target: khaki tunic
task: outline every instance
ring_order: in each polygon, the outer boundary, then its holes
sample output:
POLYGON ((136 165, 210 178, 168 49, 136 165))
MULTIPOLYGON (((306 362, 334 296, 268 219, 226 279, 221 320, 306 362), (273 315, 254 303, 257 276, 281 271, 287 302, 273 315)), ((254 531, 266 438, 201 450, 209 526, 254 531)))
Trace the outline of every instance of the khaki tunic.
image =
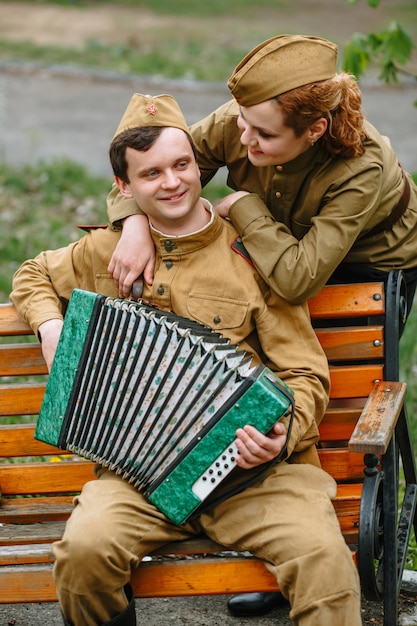
MULTIPOLYGON (((295 417, 288 449, 294 460, 319 464, 315 445, 318 438, 318 426, 328 402, 329 376, 326 358, 312 329, 306 305, 291 305, 276 294, 266 285, 249 261, 230 247, 238 235, 232 225, 214 214, 209 226, 195 234, 181 237, 167 237, 153 230, 152 234, 158 251, 154 283, 151 289, 145 285, 143 297, 159 307, 196 320, 214 328, 254 355, 254 365, 262 361, 294 390, 296 405, 295 417)), ((107 266, 121 234, 108 228, 92 231, 78 241, 62 249, 43 252, 34 259, 26 261, 15 274, 11 298, 22 316, 32 327, 35 333, 42 322, 55 318, 62 318, 63 309, 74 287, 111 296, 117 296, 114 284, 107 271, 107 266)))
MULTIPOLYGON (((417 267, 417 189, 410 175, 406 174, 411 187, 411 195, 408 209, 390 230, 367 238, 366 233, 390 214, 400 198, 402 186, 402 171, 395 154, 385 139, 367 122, 366 127, 367 134, 366 151, 363 156, 349 159, 330 157, 319 143, 289 163, 276 166, 254 167, 247 158, 247 150, 240 142, 236 123, 238 112, 237 103, 230 101, 190 128, 197 150, 203 185, 207 183, 221 167, 226 166, 228 171, 227 183, 232 189, 250 191, 252 195, 239 200, 231 207, 229 215, 261 275, 278 294, 292 302, 302 301, 311 297, 318 292, 341 262, 368 265, 383 271, 417 267)), ((138 211, 135 204, 124 199, 113 190, 109 197, 108 209, 111 223, 138 211)))
MULTIPOLYGON (((151 231, 158 252, 153 288, 145 287, 144 296, 158 305, 212 326, 254 353, 254 364, 262 358, 293 390, 295 395, 295 417, 288 450, 294 463, 283 462, 275 465, 243 491, 214 506, 184 526, 174 525, 125 480, 102 468, 97 471, 99 480, 87 482, 66 525, 63 539, 53 544, 55 561, 53 573, 62 610, 68 622, 78 626, 94 626, 108 622, 125 611, 127 602, 123 589, 144 555, 169 541, 181 540, 204 531, 210 537, 234 550, 249 551, 265 561, 291 605, 291 619, 296 626, 357 626, 361 625, 359 579, 350 552, 343 538, 331 500, 336 494, 336 482, 320 468, 306 463, 319 464, 316 450, 317 428, 328 400, 329 374, 326 359, 311 326, 306 305, 291 305, 268 288, 247 258, 231 249, 237 233, 231 224, 215 215, 207 227, 190 236, 170 237, 151 231)), ((42 322, 62 315, 63 307, 76 287, 116 296, 114 285, 107 272, 107 266, 120 234, 109 229, 92 231, 79 241, 57 251, 48 251, 23 264, 14 277, 12 300, 36 332, 42 322)))

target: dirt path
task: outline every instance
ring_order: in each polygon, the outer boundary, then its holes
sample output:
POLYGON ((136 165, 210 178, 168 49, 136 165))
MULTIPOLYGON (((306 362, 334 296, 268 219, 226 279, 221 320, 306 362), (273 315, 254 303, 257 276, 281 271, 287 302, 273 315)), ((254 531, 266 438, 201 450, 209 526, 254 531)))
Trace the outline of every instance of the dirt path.
MULTIPOLYGON (((121 7, 98 3, 93 7, 68 6, 27 2, 0 2, 0 39, 11 41, 31 41, 38 44, 82 47, 87 40, 95 40, 107 44, 127 41, 139 45, 155 44, 167 29, 174 30, 179 37, 196 31, 204 38, 233 45, 234 40, 242 46, 242 36, 247 42, 247 50, 257 43, 276 34, 297 32, 323 36, 342 44, 356 31, 367 33, 387 27, 391 20, 396 19, 401 22, 401 17, 407 14, 397 0, 386 0, 376 9, 370 8, 365 0, 360 0, 354 5, 349 6, 346 0, 286 0, 269 9, 255 9, 248 20, 248 16, 218 17, 195 18, 180 16, 162 16, 140 7, 121 7)), ((405 23, 413 38, 417 32, 417 24, 405 23)))

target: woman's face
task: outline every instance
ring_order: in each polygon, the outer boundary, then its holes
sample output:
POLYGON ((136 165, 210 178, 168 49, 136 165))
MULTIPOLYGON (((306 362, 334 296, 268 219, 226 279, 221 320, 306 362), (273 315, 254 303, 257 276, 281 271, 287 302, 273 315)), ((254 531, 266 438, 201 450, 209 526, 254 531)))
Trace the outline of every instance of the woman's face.
POLYGON ((257 167, 283 164, 292 160, 307 150, 314 139, 309 128, 300 137, 296 137, 293 129, 284 125, 283 116, 280 106, 274 100, 269 100, 262 103, 248 107, 241 106, 237 124, 241 132, 240 142, 248 148, 248 158, 253 165, 257 167))

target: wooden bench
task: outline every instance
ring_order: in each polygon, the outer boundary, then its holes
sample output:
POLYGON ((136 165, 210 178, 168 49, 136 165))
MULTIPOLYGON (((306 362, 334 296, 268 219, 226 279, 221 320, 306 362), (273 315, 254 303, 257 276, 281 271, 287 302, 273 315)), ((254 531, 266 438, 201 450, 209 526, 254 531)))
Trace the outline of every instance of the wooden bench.
MULTIPOLYGON (((385 626, 397 625, 398 599, 407 548, 412 528, 417 533, 416 506, 416 472, 404 401, 406 384, 398 382, 398 340, 404 301, 402 272, 391 272, 386 289, 382 283, 326 286, 309 304, 318 337, 326 352, 331 367, 332 389, 329 407, 320 429, 319 453, 322 465, 338 482, 338 493, 334 504, 343 533, 359 568, 363 593, 369 600, 384 600, 385 626), (405 496, 399 504, 399 467, 405 475, 405 496)), ((27 325, 19 319, 12 304, 0 304, 0 379, 0 483, 2 494, 0 505, 0 603, 44 602, 57 600, 51 572, 53 558, 49 544, 61 536, 65 522, 72 510, 72 497, 92 475, 92 463, 78 460, 32 438, 45 387, 46 369, 39 346, 27 325)), ((277 590, 275 580, 261 562, 245 554, 237 555, 231 552, 218 556, 225 549, 202 537, 169 545, 142 564, 132 575, 132 583, 137 597, 195 595, 277 590)))

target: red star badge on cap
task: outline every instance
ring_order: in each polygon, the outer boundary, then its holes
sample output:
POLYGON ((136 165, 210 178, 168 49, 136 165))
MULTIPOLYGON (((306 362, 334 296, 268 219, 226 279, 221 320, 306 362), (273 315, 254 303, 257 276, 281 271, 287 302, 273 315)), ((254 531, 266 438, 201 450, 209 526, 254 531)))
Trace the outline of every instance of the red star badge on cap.
POLYGON ((157 111, 157 107, 153 104, 147 108, 148 113, 152 115, 155 115, 157 111))

